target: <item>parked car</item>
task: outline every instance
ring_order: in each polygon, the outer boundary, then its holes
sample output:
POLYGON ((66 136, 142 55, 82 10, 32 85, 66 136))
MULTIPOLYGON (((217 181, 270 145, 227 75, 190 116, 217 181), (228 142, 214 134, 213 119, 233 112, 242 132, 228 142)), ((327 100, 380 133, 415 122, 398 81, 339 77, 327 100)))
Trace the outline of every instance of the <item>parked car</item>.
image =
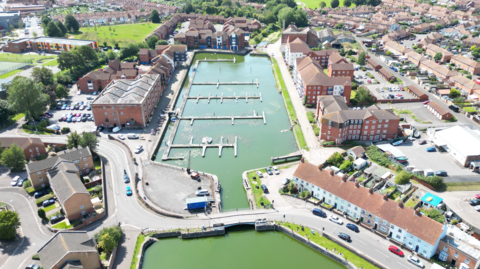
POLYGON ((351 240, 350 236, 344 233, 340 232, 339 234, 338 232, 338 237, 348 242, 352 241, 351 240))
POLYGON ((418 144, 421 145, 426 144, 426 140, 418 140, 418 144))
POLYGON ((273 175, 273 174, 272 170, 268 167, 265 168, 265 169, 268 174, 269 175, 273 175))
POLYGON ((11 182, 11 186, 17 186, 18 182, 20 179, 20 177, 19 176, 15 176, 12 180, 11 182))
POLYGON ((262 184, 261 187, 263 192, 265 193, 269 193, 268 189, 265 184, 262 184))
POLYGON ((344 222, 337 217, 338 216, 330 215, 329 218, 329 220, 340 225, 344 224, 342 223, 344 222))
POLYGON ((476 194, 475 197, 476 199, 480 199, 480 194, 476 194))
POLYGON ((123 177, 124 181, 124 183, 129 183, 130 181, 128 175, 125 173, 123 177))
POLYGON ((55 200, 53 199, 50 199, 43 201, 42 206, 45 207, 46 207, 55 203, 55 200))
POLYGON ((419 260, 420 259, 414 256, 408 256, 408 261, 421 268, 423 268, 426 266, 419 260))
POLYGON ((126 194, 127 196, 131 196, 132 194, 132 192, 130 186, 126 186, 126 194))
POLYGON ((208 190, 202 189, 201 189, 196 192, 196 196, 208 196, 209 194, 208 190))
POLYGON ((480 199, 477 199, 469 201, 469 204, 473 206, 478 205, 480 204, 480 199))
POLYGON ((118 138, 121 140, 125 140, 125 137, 122 135, 118 135, 118 138))
POLYGON ((121 127, 116 127, 111 130, 115 133, 120 131, 121 129, 121 127))
POLYGON ((256 171, 256 174, 260 177, 258 178, 263 178, 263 173, 260 171, 256 171))
POLYGON ((39 191, 34 193, 34 198, 37 199, 49 193, 46 191, 39 191))
POLYGON ((126 136, 128 137, 126 138, 131 139, 139 139, 139 136, 136 134, 130 134, 126 136))
POLYGON ((272 169, 275 175, 279 175, 280 173, 277 167, 275 166, 273 166, 272 169))
POLYGON ((325 212, 318 208, 314 208, 312 211, 313 214, 321 217, 326 218, 327 216, 325 212))
POLYGON ((136 154, 140 153, 143 149, 143 146, 142 145, 138 145, 135 149, 135 154, 136 154))
POLYGON ((442 170, 438 170, 440 171, 436 171, 434 174, 437 176, 447 176, 447 172, 442 170))
POLYGON ((19 179, 17 185, 18 187, 22 187, 24 182, 28 179, 26 178, 22 178, 24 179, 19 179))
POLYGON ((436 148, 434 147, 429 147, 425 150, 427 150, 427 152, 435 152, 436 150, 436 148))
POLYGON ((40 269, 41 267, 37 265, 30 264, 26 266, 25 269, 40 269))
POLYGON ((282 185, 285 185, 289 183, 290 181, 290 179, 288 178, 286 178, 282 180, 282 185))
POLYGON ((480 211, 480 205, 476 205, 478 206, 475 206, 476 211, 480 211))
POLYGON ((65 219, 65 216, 63 215, 56 215, 52 217, 51 218, 50 220, 51 224, 53 224, 65 219))
POLYGON ((355 232, 359 232, 359 229, 356 225, 349 223, 346 225, 346 227, 355 232))
POLYGON ((390 246, 389 246, 388 250, 395 254, 400 256, 403 257, 404 255, 403 251, 398 248, 398 247, 392 245, 390 246))

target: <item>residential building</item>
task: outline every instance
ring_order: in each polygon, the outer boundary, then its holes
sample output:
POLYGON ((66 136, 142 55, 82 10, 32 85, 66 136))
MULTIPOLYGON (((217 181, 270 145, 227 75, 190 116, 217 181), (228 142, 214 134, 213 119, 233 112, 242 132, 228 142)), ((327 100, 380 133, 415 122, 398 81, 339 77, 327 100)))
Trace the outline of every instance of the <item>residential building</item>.
POLYGON ((317 109, 317 124, 320 128, 320 140, 333 141, 338 144, 348 140, 356 140, 373 141, 391 139, 396 138, 399 124, 399 117, 389 110, 380 109, 374 105, 364 109, 356 110, 349 109, 342 97, 336 96, 327 96, 318 98, 317 109))
POLYGON ((430 73, 434 74, 437 78, 443 81, 450 79, 450 78, 458 75, 458 72, 450 70, 450 69, 431 60, 425 60, 427 61, 422 61, 420 64, 420 69, 424 69, 430 73))
POLYGON ((285 51, 285 47, 289 40, 290 41, 297 39, 295 38, 299 38, 302 40, 310 47, 314 47, 318 46, 318 37, 316 33, 308 27, 306 27, 300 30, 293 24, 292 24, 282 31, 281 42, 281 51, 283 52, 285 51))
POLYGON ((54 234, 50 240, 37 251, 38 255, 42 263, 42 267, 46 269, 75 268, 94 269, 98 269, 102 268, 99 255, 96 247, 97 243, 94 238, 88 235, 87 231, 63 231, 61 230, 55 234, 54 234))
POLYGON ((297 58, 303 58, 307 56, 311 50, 307 44, 302 40, 300 38, 296 38, 296 39, 292 41, 287 43, 285 46, 285 61, 289 66, 293 66, 297 58))
POLYGON ((70 220, 78 220, 94 212, 94 208, 88 191, 81 181, 79 171, 73 162, 60 159, 58 159, 56 164, 46 172, 52 189, 58 202, 65 213, 66 218, 70 220))
POLYGON ((364 158, 365 156, 365 148, 364 150, 363 146, 356 146, 352 148, 347 150, 347 154, 348 156, 352 156, 354 159, 355 160, 360 158, 364 158))
POLYGON ((338 63, 334 64, 330 64, 328 67, 328 76, 333 77, 347 77, 353 80, 354 72, 354 65, 351 63, 338 63))
POLYGON ((464 70, 473 75, 477 75, 480 74, 480 63, 478 62, 463 56, 464 55, 456 55, 458 56, 453 56, 451 60, 451 63, 455 64, 456 67, 464 70))
POLYGON ((40 138, 28 137, 0 137, 0 144, 3 149, 10 148, 14 143, 24 151, 25 159, 29 160, 33 158, 37 158, 42 155, 46 156, 47 153, 44 144, 40 138))
POLYGON ((378 69, 378 73, 388 82, 392 82, 396 81, 396 77, 393 75, 386 69, 382 67, 382 69, 381 67, 379 71, 378 69))
POLYGON ((480 85, 476 83, 472 80, 465 77, 466 76, 459 75, 451 78, 451 79, 454 83, 454 87, 459 90, 461 91, 462 95, 470 95, 474 92, 478 90, 480 90, 480 85))
POLYGON ((410 93, 414 98, 417 98, 421 100, 421 101, 425 101, 429 99, 428 95, 421 90, 415 86, 414 85, 410 85, 406 87, 406 91, 410 93))
POLYGON ((464 45, 475 46, 480 46, 480 38, 478 37, 469 37, 461 41, 464 45))
POLYGON ((49 179, 47 175, 48 170, 49 170, 57 164, 59 160, 64 160, 73 162, 78 170, 78 175, 87 175, 95 169, 93 160, 92 155, 88 147, 87 148, 83 148, 67 150, 63 151, 57 153, 57 156, 52 157, 39 161, 29 163, 25 165, 27 173, 32 185, 34 188, 45 187, 50 185, 49 179))
POLYGON ((420 211, 404 206, 402 202, 398 203, 388 198, 388 195, 382 195, 373 191, 373 188, 368 189, 360 186, 359 182, 352 182, 335 174, 333 170, 314 165, 306 162, 302 159, 293 175, 292 181, 300 191, 307 191, 315 198, 325 203, 332 205, 338 210, 344 212, 344 214, 361 220, 363 224, 368 226, 373 230, 426 258, 429 259, 435 254, 440 241, 447 234, 447 228, 446 224, 442 224, 420 213, 420 211))
POLYGON ((327 68, 328 66, 329 61, 329 57, 334 54, 338 54, 338 50, 334 49, 325 49, 327 50, 315 51, 311 51, 306 55, 311 58, 320 64, 323 68, 327 68))
POLYGON ((330 43, 334 41, 336 38, 335 34, 333 32, 330 28, 327 28, 322 30, 317 33, 318 35, 318 40, 321 44, 322 43, 326 41, 330 42, 330 43))
POLYGON ((442 120, 447 120, 452 119, 452 114, 448 111, 442 107, 437 103, 434 101, 430 101, 426 106, 427 109, 438 118, 442 120))
POLYGON ((91 105, 96 127, 97 126, 146 127, 155 108, 163 92, 163 88, 161 82, 161 75, 157 74, 143 74, 134 79, 130 79, 113 80, 100 94, 91 105))
POLYGON ((480 241, 477 239, 466 233, 456 226, 452 225, 448 225, 447 235, 441 240, 437 249, 438 258, 450 265, 463 269, 476 268, 480 267, 480 241))
POLYGON ((437 147, 441 147, 463 166, 467 167, 480 165, 480 136, 478 130, 473 130, 465 126, 456 125, 447 129, 439 130, 435 131, 431 137, 433 137, 432 141, 437 147))
POLYGON ((85 40, 73 39, 50 37, 38 37, 36 38, 25 38, 13 41, 10 41, 4 46, 2 48, 4 52, 17 53, 30 52, 28 51, 38 52, 55 53, 59 53, 63 51, 69 51, 77 47, 86 45, 87 46, 91 46, 93 49, 98 50, 98 45, 96 41, 92 40, 85 40))
POLYGON ((318 96, 326 96, 331 95, 344 97, 348 104, 350 101, 351 87, 352 83, 350 78, 342 77, 330 77, 324 73, 323 69, 320 64, 309 57, 297 58, 295 63, 292 76, 296 87, 302 98, 306 96, 307 104, 316 104, 318 96))
POLYGON ((445 62, 450 61, 454 54, 447 50, 433 44, 430 44, 426 46, 426 50, 425 53, 431 57, 433 59, 436 53, 438 53, 438 52, 442 54, 442 58, 441 58, 440 62, 445 62))
POLYGON ((409 51, 411 52, 406 53, 407 59, 409 61, 418 66, 419 66, 421 62, 427 60, 427 58, 423 57, 424 56, 414 51, 409 51))
POLYGON ((372 68, 375 71, 377 71, 381 69, 382 67, 381 65, 376 62, 376 61, 372 59, 374 58, 368 58, 366 62, 368 66, 372 68))
POLYGON ((402 56, 411 51, 413 50, 407 48, 404 46, 392 41, 385 44, 385 50, 391 51, 393 54, 402 56))

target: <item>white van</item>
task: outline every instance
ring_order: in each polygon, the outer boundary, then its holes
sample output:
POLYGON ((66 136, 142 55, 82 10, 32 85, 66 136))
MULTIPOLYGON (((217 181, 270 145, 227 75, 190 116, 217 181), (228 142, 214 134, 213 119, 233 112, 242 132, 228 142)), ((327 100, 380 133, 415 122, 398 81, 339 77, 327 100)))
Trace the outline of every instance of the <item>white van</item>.
POLYGON ((206 190, 200 189, 202 190, 198 190, 196 193, 196 196, 208 196, 209 194, 208 190, 206 190))

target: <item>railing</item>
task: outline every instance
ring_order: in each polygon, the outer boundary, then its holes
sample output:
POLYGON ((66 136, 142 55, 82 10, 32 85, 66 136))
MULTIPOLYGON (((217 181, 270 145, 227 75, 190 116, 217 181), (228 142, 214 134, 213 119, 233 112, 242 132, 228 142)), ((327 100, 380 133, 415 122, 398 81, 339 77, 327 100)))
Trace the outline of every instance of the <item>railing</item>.
POLYGON ((222 209, 222 213, 228 212, 243 211, 252 210, 252 211, 255 209, 247 208, 237 208, 235 209, 228 209, 226 210, 222 209))

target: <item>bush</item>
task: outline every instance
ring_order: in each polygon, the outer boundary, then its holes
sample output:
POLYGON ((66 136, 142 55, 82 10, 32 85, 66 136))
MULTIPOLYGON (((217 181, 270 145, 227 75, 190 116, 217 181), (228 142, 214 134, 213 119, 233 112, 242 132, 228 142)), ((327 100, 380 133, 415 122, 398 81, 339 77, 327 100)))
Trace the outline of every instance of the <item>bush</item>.
POLYGON ((40 260, 39 256, 40 255, 36 254, 32 256, 32 260, 40 260))
POLYGON ((38 207, 42 206, 42 203, 46 200, 51 199, 55 196, 53 194, 50 194, 46 195, 38 199, 36 199, 36 204, 38 207))
POLYGON ((325 141, 327 142, 323 142, 322 145, 324 146, 331 145, 335 145, 335 141, 325 141))
POLYGON ((76 227, 83 224, 83 222, 80 218, 79 220, 75 220, 71 222, 72 227, 76 227))
POLYGON ((307 117, 310 123, 314 123, 315 121, 315 117, 313 112, 309 111, 305 114, 307 114, 307 117))
MULTIPOLYGON (((314 127, 314 132, 315 136, 319 136, 320 128, 317 126, 314 127)), ((332 140, 331 142, 333 142, 332 140)))
POLYGON ((349 160, 345 161, 342 165, 340 165, 339 169, 343 171, 347 170, 349 168, 353 165, 353 162, 349 160))
POLYGON ((34 194, 36 191, 33 187, 28 187, 24 189, 26 190, 26 191, 30 196, 34 194))
POLYGON ((452 224, 450 225, 455 225, 459 223, 460 222, 456 219, 453 219, 450 223, 452 224))
POLYGON ((27 189, 27 188, 32 186, 31 183, 31 181, 30 180, 26 180, 23 184, 23 188, 26 189, 27 189))
POLYGON ((43 160, 47 158, 47 155, 43 154, 41 154, 36 158, 37 160, 38 161, 43 160))
POLYGON ((70 132, 70 128, 68 127, 63 127, 61 130, 61 131, 63 134, 68 133, 70 132))
POLYGON ((405 171, 402 171, 398 173, 395 178, 395 183, 400 185, 407 184, 409 181, 410 183, 411 175, 409 172, 405 171))
POLYGON ((65 145, 59 145, 61 146, 56 146, 55 151, 56 152, 62 151, 66 149, 68 147, 65 145))
POLYGON ((335 152, 327 159, 326 163, 334 166, 338 167, 344 162, 344 158, 343 157, 340 153, 336 152, 335 152))
POLYGON ((389 159, 387 154, 382 152, 374 145, 367 147, 366 153, 371 160, 381 165, 382 166, 387 167, 392 164, 391 160, 389 159))

